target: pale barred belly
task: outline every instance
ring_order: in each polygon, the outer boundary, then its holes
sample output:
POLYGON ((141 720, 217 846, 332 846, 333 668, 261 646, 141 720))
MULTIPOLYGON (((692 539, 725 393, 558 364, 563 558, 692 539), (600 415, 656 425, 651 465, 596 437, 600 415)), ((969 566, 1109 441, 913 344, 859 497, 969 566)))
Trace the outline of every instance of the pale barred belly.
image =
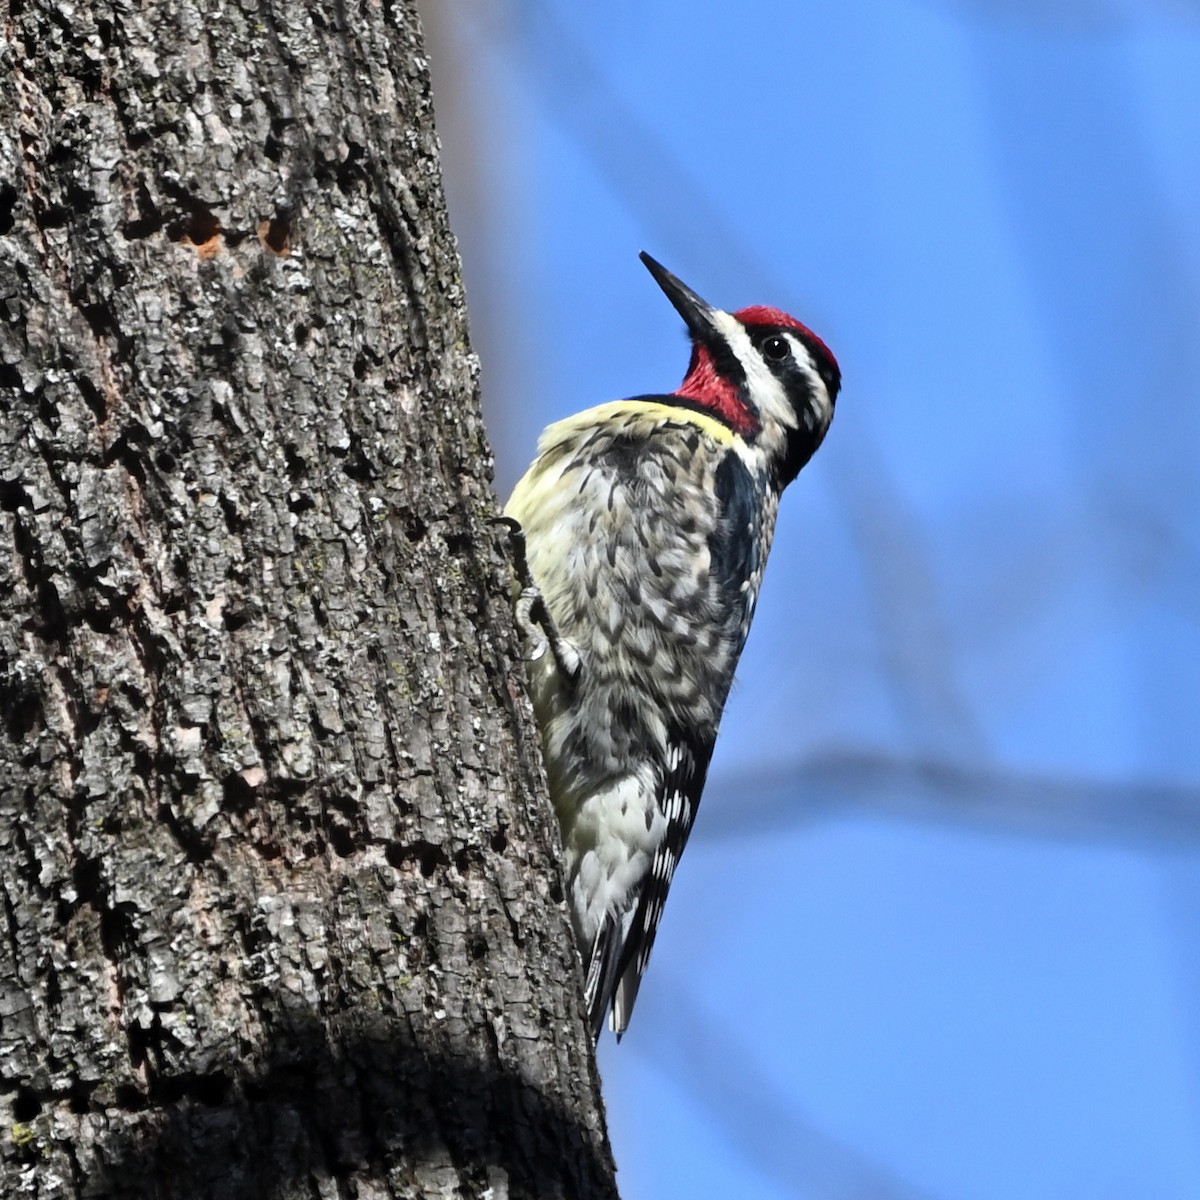
POLYGON ((718 520, 709 462, 694 460, 692 477, 673 476, 652 456, 642 456, 635 473, 593 468, 579 485, 562 489, 560 503, 537 513, 529 531, 531 568, 561 633, 579 649, 584 668, 568 705, 552 679, 552 663, 534 672, 534 695, 543 727, 547 761, 557 799, 569 805, 637 762, 652 766, 664 762, 669 725, 698 732, 715 731, 738 648, 739 620, 713 577, 709 541, 718 520), (685 502, 666 493, 674 486, 690 490, 685 502), (551 570, 551 556, 566 556, 566 569, 551 570), (666 515, 687 513, 683 523, 666 515))

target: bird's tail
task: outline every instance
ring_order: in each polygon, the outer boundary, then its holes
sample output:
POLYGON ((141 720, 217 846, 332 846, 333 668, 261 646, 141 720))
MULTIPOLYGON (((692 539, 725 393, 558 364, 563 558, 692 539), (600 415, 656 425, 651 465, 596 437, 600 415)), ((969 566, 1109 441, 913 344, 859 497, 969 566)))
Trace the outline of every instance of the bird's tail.
POLYGON ((625 1019, 618 1024, 614 993, 618 989, 619 971, 625 938, 623 923, 610 911, 605 917, 593 940, 585 980, 585 999, 589 1024, 594 1040, 598 1041, 604 1026, 606 1014, 612 1009, 611 1026, 618 1035, 624 1031, 629 1013, 624 1014, 625 1019))

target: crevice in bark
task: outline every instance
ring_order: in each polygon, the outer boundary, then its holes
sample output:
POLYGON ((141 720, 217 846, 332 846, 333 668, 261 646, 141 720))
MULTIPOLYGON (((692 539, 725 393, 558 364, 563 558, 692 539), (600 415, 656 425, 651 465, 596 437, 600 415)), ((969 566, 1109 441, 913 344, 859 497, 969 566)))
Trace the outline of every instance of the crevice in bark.
POLYGON ((42 642, 66 646, 68 623, 65 610, 50 573, 46 568, 39 549, 26 523, 18 513, 13 524, 14 538, 13 544, 25 583, 37 598, 36 608, 27 618, 27 625, 42 642))
POLYGON ((169 804, 160 804, 156 811, 157 818, 163 822, 186 855, 187 861, 193 864, 200 864, 213 860, 213 847, 211 841, 198 830, 180 817, 169 804))
POLYGON ((421 875, 425 878, 432 876, 436 870, 450 865, 450 858, 442 847, 427 841, 418 841, 409 844, 389 843, 385 849, 385 857, 390 864, 398 869, 403 869, 410 863, 416 863, 421 875))
POLYGON ((123 224, 121 230, 122 236, 128 241, 135 241, 152 236, 164 228, 167 220, 154 201, 144 181, 139 180, 135 190, 135 202, 139 216, 123 224))

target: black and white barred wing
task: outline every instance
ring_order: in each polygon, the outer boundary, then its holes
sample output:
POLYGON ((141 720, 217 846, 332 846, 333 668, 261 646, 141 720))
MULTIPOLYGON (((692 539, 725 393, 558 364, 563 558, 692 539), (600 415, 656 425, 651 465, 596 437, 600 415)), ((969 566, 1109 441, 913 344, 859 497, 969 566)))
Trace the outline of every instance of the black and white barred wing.
POLYGON ((627 1027, 642 977, 649 959, 672 879, 694 822, 716 738, 699 743, 677 734, 669 743, 661 794, 661 808, 667 820, 666 831, 653 859, 632 914, 617 965, 615 990, 612 996, 610 1026, 619 1037, 627 1027))

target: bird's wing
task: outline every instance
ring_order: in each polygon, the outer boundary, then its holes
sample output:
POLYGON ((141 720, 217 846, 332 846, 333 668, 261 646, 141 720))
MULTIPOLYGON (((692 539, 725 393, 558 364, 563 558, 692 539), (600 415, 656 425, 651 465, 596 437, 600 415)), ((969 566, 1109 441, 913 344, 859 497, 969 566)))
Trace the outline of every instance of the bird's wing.
MULTIPOLYGON (((637 902, 625 922, 626 928, 613 974, 615 986, 612 992, 610 1026, 619 1038, 628 1025, 642 976, 648 962, 673 875, 684 849, 696 815, 716 736, 697 741, 679 732, 670 739, 660 795, 661 808, 667 819, 667 826, 640 891, 637 902)), ((593 1026, 598 1032, 607 1004, 594 1015, 593 1026)))

